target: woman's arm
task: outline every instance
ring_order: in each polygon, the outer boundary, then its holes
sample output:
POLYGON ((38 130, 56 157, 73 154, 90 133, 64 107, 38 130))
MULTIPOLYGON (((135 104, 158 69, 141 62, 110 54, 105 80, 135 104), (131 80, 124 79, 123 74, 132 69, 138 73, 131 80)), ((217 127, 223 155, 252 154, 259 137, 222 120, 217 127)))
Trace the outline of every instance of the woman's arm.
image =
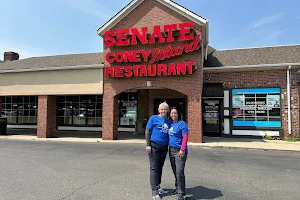
POLYGON ((188 138, 188 134, 186 133, 182 135, 183 137, 181 148, 182 151, 186 151, 185 150, 187 146, 188 138))
POLYGON ((147 146, 151 146, 150 140, 151 136, 150 134, 150 130, 146 128, 145 131, 146 147, 147 146))

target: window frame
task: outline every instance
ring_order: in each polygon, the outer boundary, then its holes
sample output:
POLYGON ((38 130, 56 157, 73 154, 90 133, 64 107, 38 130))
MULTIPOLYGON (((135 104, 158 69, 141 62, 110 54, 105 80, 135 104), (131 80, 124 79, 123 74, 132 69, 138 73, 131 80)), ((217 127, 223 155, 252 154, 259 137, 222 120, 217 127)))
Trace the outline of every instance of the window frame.
MULTIPOLYGON (((282 108, 281 89, 280 87, 254 87, 252 88, 232 88, 231 90, 230 101, 230 105, 231 109, 230 110, 231 121, 230 125, 232 130, 277 130, 282 129, 282 108), (262 97, 257 97, 258 94, 266 95, 265 105, 266 104, 267 105, 268 100, 267 95, 278 95, 279 97, 279 113, 278 120, 274 121, 270 120, 270 115, 269 111, 267 111, 267 115, 268 121, 250 121, 248 124, 244 122, 246 121, 244 120, 240 120, 243 122, 239 123, 235 122, 239 120, 235 120, 234 111, 238 107, 234 106, 234 97, 239 94, 234 94, 242 90, 249 91, 247 92, 254 91, 250 94, 254 94, 255 100, 256 103, 257 101, 256 97, 257 98, 264 98, 262 97), (270 91, 265 93, 260 92, 260 93, 254 92, 260 90, 270 91), (269 126, 258 125, 260 124, 267 123, 265 122, 269 122, 269 126), (252 126, 249 126, 250 122, 254 122, 252 126), (275 91, 278 90, 277 94, 273 91, 275 91), (275 123, 270 123, 270 122, 274 122, 275 123), (245 124, 245 125, 241 125, 241 124, 245 124)), ((255 120, 257 117, 256 112, 255 114, 255 120)), ((244 93, 239 95, 245 95, 245 91, 244 93)), ((245 115, 245 113, 243 116, 245 120, 245 115)), ((245 106, 245 102, 244 100, 244 104, 245 106)))

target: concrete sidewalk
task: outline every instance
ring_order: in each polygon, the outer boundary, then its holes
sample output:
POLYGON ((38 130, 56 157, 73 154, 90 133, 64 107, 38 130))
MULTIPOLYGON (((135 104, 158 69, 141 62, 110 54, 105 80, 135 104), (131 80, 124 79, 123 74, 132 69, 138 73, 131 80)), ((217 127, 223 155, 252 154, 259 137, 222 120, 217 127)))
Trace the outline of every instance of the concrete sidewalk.
MULTIPOLYGON (((203 137, 203 143, 189 143, 190 148, 197 147, 222 148, 250 149, 269 150, 292 151, 296 151, 300 152, 300 142, 290 142, 275 140, 250 139, 240 138, 217 138, 203 137)), ((38 138, 34 133, 29 135, 27 131, 24 135, 24 133, 19 135, 17 134, 0 135, 0 139, 21 140, 49 141, 58 142, 79 142, 94 143, 98 142, 115 143, 138 143, 145 144, 145 140, 143 139, 143 135, 130 133, 118 134, 121 135, 119 140, 102 140, 100 133, 89 133, 86 135, 81 132, 72 132, 72 134, 64 132, 60 132, 56 133, 57 138, 38 138)))

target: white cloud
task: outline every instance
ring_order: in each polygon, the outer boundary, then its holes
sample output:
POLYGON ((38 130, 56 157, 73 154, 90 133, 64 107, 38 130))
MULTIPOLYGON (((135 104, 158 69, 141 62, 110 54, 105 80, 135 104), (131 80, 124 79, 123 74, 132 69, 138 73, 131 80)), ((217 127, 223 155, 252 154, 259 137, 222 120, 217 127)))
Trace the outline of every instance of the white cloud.
POLYGON ((248 30, 252 30, 263 26, 272 22, 275 22, 279 20, 283 17, 284 13, 278 13, 278 14, 270 16, 264 17, 254 23, 249 26, 248 25, 248 30))
POLYGON ((1 60, 5 59, 3 58, 4 52, 12 51, 18 53, 20 57, 20 59, 23 59, 33 57, 43 56, 47 55, 46 53, 40 50, 27 46, 23 44, 17 44, 1 41, 0 42, 0 60, 1 60))
POLYGON ((116 12, 112 10, 108 7, 104 5, 104 2, 108 2, 105 0, 101 1, 97 0, 65 0, 67 1, 62 1, 60 2, 65 3, 70 6, 80 11, 97 17, 103 20, 108 20, 116 14, 116 12))

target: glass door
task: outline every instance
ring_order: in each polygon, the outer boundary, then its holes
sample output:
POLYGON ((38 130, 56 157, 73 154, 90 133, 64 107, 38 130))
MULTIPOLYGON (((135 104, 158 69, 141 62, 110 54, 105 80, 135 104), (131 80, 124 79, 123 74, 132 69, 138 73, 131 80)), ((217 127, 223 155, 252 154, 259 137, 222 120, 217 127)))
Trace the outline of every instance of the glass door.
POLYGON ((205 99, 207 100, 203 100, 203 135, 208 136, 216 137, 220 137, 221 135, 220 115, 220 100, 219 100, 205 99))

